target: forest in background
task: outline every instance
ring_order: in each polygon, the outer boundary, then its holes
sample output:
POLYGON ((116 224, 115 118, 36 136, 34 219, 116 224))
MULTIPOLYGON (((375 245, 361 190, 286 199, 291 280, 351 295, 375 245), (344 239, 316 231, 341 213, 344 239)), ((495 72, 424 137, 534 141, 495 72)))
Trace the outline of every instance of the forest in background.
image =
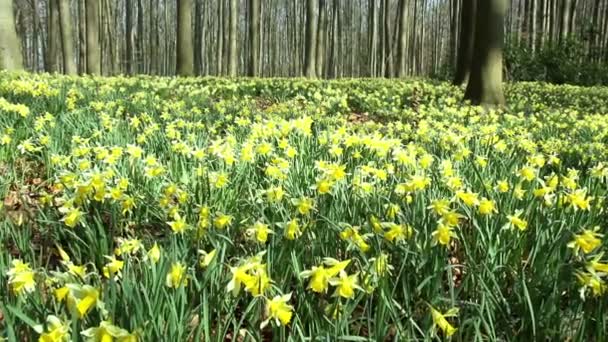
MULTIPOLYGON (((181 43, 189 47, 193 75, 284 77, 304 76, 328 78, 347 77, 396 77, 429 76, 451 80, 458 64, 459 49, 470 30, 475 14, 475 0, 266 0, 99 0, 12 0, 15 25, 25 70, 109 75, 126 74, 176 75, 180 23, 188 29, 181 43)), ((603 84, 608 82, 608 1, 592 0, 509 0, 504 22, 505 51, 503 71, 507 80, 538 80, 558 83, 603 84)))

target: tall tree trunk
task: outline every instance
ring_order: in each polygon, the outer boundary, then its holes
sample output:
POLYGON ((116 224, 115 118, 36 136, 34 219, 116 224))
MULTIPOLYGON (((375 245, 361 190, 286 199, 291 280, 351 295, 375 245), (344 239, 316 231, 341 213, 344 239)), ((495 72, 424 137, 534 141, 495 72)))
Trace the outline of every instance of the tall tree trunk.
POLYGON ((316 59, 316 52, 317 20, 315 8, 315 0, 306 0, 306 33, 305 42, 306 46, 305 63, 305 68, 304 72, 306 77, 312 78, 316 77, 316 69, 315 65, 316 59))
POLYGON ((23 69, 23 59, 21 51, 19 39, 16 32, 14 15, 13 14, 13 4, 12 0, 0 0, 0 31, 3 31, 0 35, 0 69, 15 70, 23 69))
POLYGON ((399 35, 397 60, 398 66, 398 77, 403 78, 407 76, 407 48, 406 46, 408 38, 406 29, 407 25, 407 9, 408 5, 407 0, 399 0, 399 30, 398 37, 399 35))
POLYGON ((470 77, 465 94, 465 99, 471 100, 472 104, 501 105, 505 103, 502 87, 502 53, 504 34, 503 22, 507 7, 507 0, 481 0, 477 5, 475 37, 473 56, 473 60, 470 77))
POLYGON ((144 51, 143 45, 144 37, 144 24, 143 20, 144 14, 142 3, 142 0, 137 0, 137 13, 136 36, 136 51, 135 53, 138 73, 145 73, 145 61, 146 57, 144 51))
MULTIPOLYGON (((389 0, 385 0, 384 13, 384 37, 385 45, 384 47, 385 51, 384 55, 385 55, 384 65, 385 73, 384 72, 385 77, 394 77, 394 68, 392 42, 391 27, 390 2, 389 0)), ((396 23, 394 26, 395 27, 399 26, 396 23)))
POLYGON ((192 76, 194 73, 192 27, 192 18, 191 16, 193 7, 192 4, 192 0, 177 0, 177 46, 176 50, 177 54, 176 63, 176 71, 179 76, 192 76))
POLYGON ((228 71, 230 77, 237 77, 238 68, 238 49, 237 51, 238 43, 238 20, 239 16, 238 5, 238 0, 230 0, 230 17, 229 38, 230 42, 229 49, 229 73, 228 71))
POLYGON ((99 34, 99 0, 86 0, 86 58, 87 59, 86 66, 86 73, 96 75, 100 74, 100 70, 101 66, 100 61, 99 34))
POLYGON ((224 27, 223 22, 224 18, 223 9, 223 4, 224 0, 219 0, 217 5, 218 5, 217 11, 218 11, 217 41, 216 52, 217 71, 217 75, 223 75, 223 69, 224 59, 223 55, 224 49, 224 39, 223 41, 224 36, 223 29, 224 27))
POLYGON ((530 41, 530 44, 533 52, 537 51, 536 50, 537 28, 538 5, 538 1, 536 0, 530 0, 532 1, 531 8, 532 6, 531 19, 530 41))
POLYGON ((125 63, 125 71, 127 75, 131 75, 133 71, 132 68, 132 48, 133 38, 132 11, 131 0, 125 0, 125 33, 126 37, 125 42, 126 45, 125 50, 125 57, 124 55, 125 63))
POLYGON ((74 45, 72 29, 72 24, 70 11, 69 0, 59 0, 59 7, 61 35, 63 58, 64 72, 69 75, 73 75, 77 73, 77 70, 74 58, 74 45))
POLYGON ((78 52, 77 62, 78 74, 83 75, 86 71, 86 19, 85 0, 77 0, 77 12, 78 10, 77 19, 77 40, 76 49, 78 52))
POLYGON ((45 70, 50 73, 58 72, 58 58, 60 39, 59 17, 58 0, 48 0, 47 38, 46 65, 45 70))
POLYGON ((249 0, 250 9, 249 28, 250 48, 248 76, 252 77, 257 76, 260 70, 260 17, 261 7, 260 0, 249 0))
POLYGON ((325 56, 326 34, 326 28, 327 24, 326 21, 327 15, 325 3, 325 0, 319 0, 319 7, 317 40, 316 55, 316 71, 319 77, 323 77, 325 68, 325 56))
POLYGON ((453 84, 458 85, 465 84, 468 80, 471 68, 475 35, 477 11, 477 0, 463 0, 461 11, 461 25, 459 43, 455 76, 453 84))
POLYGON ((376 51, 378 43, 378 9, 377 4, 373 1, 369 1, 368 19, 368 25, 369 39, 368 46, 369 64, 368 62, 369 70, 369 77, 375 77, 377 73, 376 69, 378 56, 376 51))
POLYGON ((569 15, 570 9, 570 0, 563 0, 561 3, 561 12, 560 33, 560 40, 564 40, 569 34, 569 30, 570 26, 569 27, 570 13, 569 15))

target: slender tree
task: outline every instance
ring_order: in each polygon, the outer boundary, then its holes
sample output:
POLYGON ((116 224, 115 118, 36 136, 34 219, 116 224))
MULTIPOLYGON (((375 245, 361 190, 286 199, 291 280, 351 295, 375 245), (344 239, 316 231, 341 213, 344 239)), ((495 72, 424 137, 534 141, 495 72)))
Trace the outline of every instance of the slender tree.
POLYGON ((316 77, 316 53, 317 23, 317 19, 315 5, 315 0, 306 0, 306 21, 305 44, 306 48, 305 59, 305 64, 304 73, 306 77, 310 77, 312 78, 316 77))
POLYGON ((473 62, 471 68, 470 76, 465 93, 465 99, 471 100, 472 104, 497 105, 501 105, 505 103, 502 87, 502 67, 504 30, 503 26, 504 18, 507 8, 507 0, 483 0, 478 2, 477 9, 475 27, 475 37, 473 55, 473 62))
POLYGON ((230 38, 229 53, 229 76, 233 77, 237 76, 238 51, 237 49, 238 39, 238 20, 239 16, 238 7, 238 0, 230 0, 230 25, 229 34, 230 38))
POLYGON ((398 64, 397 73, 398 77, 402 78, 407 75, 407 18, 408 0, 399 0, 399 22, 398 35, 399 39, 398 41, 398 45, 397 66, 398 64))
POLYGON ((257 76, 260 70, 260 13, 261 9, 260 0, 249 0, 249 38, 250 46, 249 61, 248 76, 257 76))
POLYGON ((319 14, 318 16, 317 35, 316 58, 316 70, 317 76, 324 77, 325 62, 326 44, 327 20, 327 13, 326 4, 325 0, 319 0, 318 5, 319 14))
POLYGON ((100 58, 99 35, 99 0, 86 0, 86 67, 86 73, 96 75, 100 74, 101 69, 100 58))
POLYGON ((192 24, 192 17, 191 17, 193 6, 192 0, 177 0, 177 47, 176 70, 178 75, 183 76, 190 76, 194 74, 194 64, 193 60, 194 56, 193 51, 192 24))

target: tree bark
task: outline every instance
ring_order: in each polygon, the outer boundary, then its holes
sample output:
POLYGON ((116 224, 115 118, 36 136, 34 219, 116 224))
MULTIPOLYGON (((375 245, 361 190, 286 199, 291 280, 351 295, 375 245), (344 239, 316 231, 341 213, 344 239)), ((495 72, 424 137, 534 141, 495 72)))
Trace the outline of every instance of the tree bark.
POLYGON ((326 21, 327 15, 326 11, 325 0, 319 0, 319 4, 318 27, 317 36, 316 59, 316 70, 317 76, 322 77, 324 76, 325 62, 325 56, 326 34, 326 28, 327 24, 326 21))
POLYGON ((507 6, 507 0, 484 0, 477 3, 475 38, 472 67, 469 81, 465 93, 465 99, 470 100, 473 104, 496 105, 503 105, 505 101, 502 88, 502 53, 504 34, 503 22, 507 6))
POLYGON ((191 16, 193 7, 192 4, 192 0, 177 0, 177 46, 176 50, 177 54, 176 63, 176 71, 179 76, 191 76, 194 74, 193 51, 192 26, 192 18, 191 16))
POLYGON ((96 0, 86 0, 86 21, 87 25, 86 32, 86 73, 99 76, 101 67, 100 60, 99 35, 99 2, 96 0))
POLYGON ((77 73, 77 70, 74 58, 74 45, 72 29, 70 10, 69 4, 69 0, 59 0, 59 9, 60 19, 61 37, 63 57, 63 63, 64 73, 69 75, 73 75, 77 73))
POLYGON ((407 54, 407 29, 406 31, 407 23, 407 7, 408 5, 407 0, 400 0, 399 5, 399 29, 398 34, 399 38, 398 43, 398 54, 397 58, 398 68, 398 77, 402 78, 406 77, 407 73, 407 62, 406 58, 407 54))
POLYGON ((317 20, 315 8, 315 0, 306 0, 306 34, 305 41, 306 47, 305 62, 305 66, 304 73, 306 77, 312 78, 316 77, 316 70, 315 66, 316 58, 316 52, 317 20))
POLYGON ((249 27, 250 43, 249 66, 248 72, 248 76, 252 77, 257 76, 260 70, 260 17, 261 7, 260 0, 249 0, 250 9, 249 27))
POLYGON ((60 40, 59 16, 58 1, 56 0, 49 0, 48 3, 47 36, 46 64, 45 68, 48 73, 53 73, 58 71, 58 56, 60 40))
POLYGON ((13 4, 12 0, 0 0, 0 30, 3 32, 0 35, 0 69, 15 70, 23 69, 23 59, 21 51, 19 39, 16 32, 14 15, 13 14, 13 4))
POLYGON ((459 43, 455 76, 453 84, 460 85, 468 82, 472 60, 475 35, 477 4, 477 0, 463 0, 461 11, 461 25, 459 43))
POLYGON ((238 49, 237 51, 238 43, 238 20, 239 16, 238 5, 238 0, 230 0, 230 17, 229 38, 230 42, 229 49, 229 77, 237 77, 238 68, 238 49))
POLYGON ((124 55, 125 63, 125 71, 128 76, 133 73, 132 66, 132 48, 133 38, 132 31, 133 33, 132 26, 132 13, 131 0, 125 0, 125 33, 126 37, 125 42, 126 46, 125 47, 125 57, 124 55))

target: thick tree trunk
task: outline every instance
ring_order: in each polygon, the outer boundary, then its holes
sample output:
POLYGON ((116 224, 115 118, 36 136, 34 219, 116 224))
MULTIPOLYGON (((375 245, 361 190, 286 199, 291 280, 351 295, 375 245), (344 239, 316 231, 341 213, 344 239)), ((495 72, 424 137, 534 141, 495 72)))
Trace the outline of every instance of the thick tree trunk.
POLYGON ((504 34, 503 22, 505 13, 507 8, 507 0, 482 0, 477 3, 475 38, 473 60, 470 77, 465 94, 465 99, 471 100, 472 104, 497 105, 503 105, 505 101, 502 88, 502 53, 504 34))
POLYGON ((70 9, 69 0, 59 0, 59 8, 61 33, 61 37, 63 57, 64 73, 69 75, 73 75, 77 73, 77 70, 74 58, 74 45, 72 29, 70 9))
POLYGON ((0 0, 0 31, 3 31, 0 35, 0 69, 15 70, 19 70, 23 68, 23 59, 21 51, 19 39, 16 32, 14 15, 13 14, 13 5, 12 0, 0 0))
POLYGON ((306 77, 312 78, 316 77, 316 68, 315 64, 316 60, 316 52, 317 20, 315 8, 315 0, 306 0, 306 32, 305 43, 306 47, 305 60, 305 68, 304 72, 306 77))
POLYGON ((477 11, 477 0, 463 0, 461 11, 461 25, 455 77, 452 84, 459 85, 466 83, 469 77, 471 66, 474 46, 477 11))
POLYGON ((239 16, 238 5, 238 0, 230 0, 230 17, 229 38, 230 42, 229 49, 229 76, 233 77, 237 77, 238 68, 238 49, 237 51, 238 43, 238 20, 239 16))
POLYGON ((177 54, 176 63, 176 71, 179 76, 191 76, 194 74, 193 51, 192 26, 192 0, 177 0, 177 46, 176 50, 177 54))
POLYGON ((99 75, 101 67, 100 60, 99 35, 99 2, 96 0, 86 0, 86 21, 87 25, 86 34, 86 60, 87 58, 86 67, 87 65, 86 71, 88 74, 99 75))

